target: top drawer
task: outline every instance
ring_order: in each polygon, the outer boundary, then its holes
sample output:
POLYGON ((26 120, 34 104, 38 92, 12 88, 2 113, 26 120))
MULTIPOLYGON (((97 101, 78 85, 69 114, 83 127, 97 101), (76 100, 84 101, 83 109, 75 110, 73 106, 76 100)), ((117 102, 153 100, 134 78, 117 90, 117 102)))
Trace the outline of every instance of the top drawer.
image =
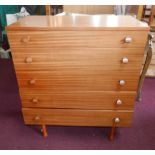
POLYGON ((147 31, 34 31, 9 31, 8 33, 10 45, 12 49, 14 47, 19 48, 17 47, 26 48, 51 48, 71 48, 78 47, 103 48, 101 47, 108 48, 114 48, 121 47, 125 48, 132 47, 144 47, 146 43, 147 37, 147 31))

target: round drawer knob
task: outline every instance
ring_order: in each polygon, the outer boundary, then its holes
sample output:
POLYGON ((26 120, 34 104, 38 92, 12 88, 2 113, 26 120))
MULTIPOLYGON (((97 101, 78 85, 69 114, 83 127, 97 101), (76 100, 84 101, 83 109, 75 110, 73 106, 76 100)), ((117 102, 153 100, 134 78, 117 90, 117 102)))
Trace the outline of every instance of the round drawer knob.
POLYGON ((25 60, 26 63, 32 63, 32 57, 27 57, 25 60))
POLYGON ((116 117, 114 120, 115 123, 119 123, 120 122, 120 118, 116 117))
POLYGON ((120 80, 119 83, 121 86, 125 85, 125 81, 124 80, 120 80))
POLYGON ((123 57, 122 60, 122 61, 123 64, 127 64, 128 62, 128 58, 127 57, 123 57))
POLYGON ((21 38, 21 42, 26 43, 28 43, 30 40, 30 36, 25 36, 21 38))
POLYGON ((34 84, 36 83, 36 80, 34 79, 32 79, 28 82, 33 85, 34 84))
POLYGON ((116 105, 121 105, 122 103, 122 102, 119 98, 116 102, 116 105))
POLYGON ((33 98, 32 101, 33 103, 37 103, 38 102, 38 98, 33 98))
POLYGON ((125 37, 124 41, 126 42, 124 43, 131 43, 132 42, 132 38, 130 37, 125 37))
POLYGON ((36 121, 40 120, 40 116, 35 116, 34 120, 36 121))

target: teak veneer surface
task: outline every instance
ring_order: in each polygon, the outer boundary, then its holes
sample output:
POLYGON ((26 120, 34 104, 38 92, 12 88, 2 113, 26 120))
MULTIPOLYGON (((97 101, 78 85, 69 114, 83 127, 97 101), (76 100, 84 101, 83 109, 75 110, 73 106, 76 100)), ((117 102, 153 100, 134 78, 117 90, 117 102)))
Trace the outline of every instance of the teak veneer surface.
POLYGON ((113 30, 115 31, 108 30, 106 31, 87 31, 89 30, 81 31, 55 31, 49 30, 51 31, 8 31, 9 41, 10 39, 10 44, 12 48, 44 48, 60 48, 65 49, 65 48, 69 49, 76 48, 118 48, 144 48, 147 40, 147 35, 148 31, 122 31, 113 30), (125 43, 124 41, 125 37, 131 37, 132 39, 132 43, 125 43))
POLYGON ((147 24, 143 22, 138 21, 138 20, 131 16, 126 16, 118 15, 120 16, 110 15, 101 15, 89 16, 85 15, 87 16, 28 16, 7 27, 7 30, 30 30, 34 31, 41 30, 76 30, 103 30, 149 30, 149 28, 147 24))
POLYGON ((103 15, 103 16, 96 15, 94 16, 28 16, 7 27, 7 32, 13 58, 19 89, 22 105, 22 110, 24 118, 25 124, 42 125, 45 132, 46 130, 45 125, 63 125, 86 126, 114 126, 115 125, 120 127, 131 126, 132 122, 132 117, 134 109, 134 103, 137 93, 137 88, 141 72, 144 56, 144 49, 146 44, 149 27, 144 23, 130 16, 103 15), (115 119, 120 121, 116 124, 114 123, 115 119), (121 79, 125 84, 119 84, 121 79))
POLYGON ((120 111, 118 110, 112 111, 114 110, 89 110, 69 109, 46 109, 28 108, 23 108, 22 110, 25 117, 25 123, 28 124, 38 124, 57 125, 65 125, 84 126, 112 126, 113 118, 118 117, 119 117, 121 121, 118 125, 119 126, 130 126, 132 122, 132 117, 133 111, 129 110, 120 111), (36 121, 36 117, 37 115, 37 119, 36 121))
POLYGON ((124 91, 119 92, 111 91, 90 91, 62 92, 59 93, 51 91, 46 92, 42 93, 30 93, 26 91, 20 92, 20 93, 22 100, 22 106, 25 107, 30 108, 28 107, 35 108, 61 108, 86 109, 94 109, 98 110, 105 109, 109 109, 114 110, 119 109, 124 110, 128 109, 132 110, 134 106, 134 103, 136 92, 132 91, 128 92, 124 91), (119 99, 123 100, 122 101, 122 105, 116 105, 116 101, 119 99))
POLYGON ((67 74, 72 75, 72 72, 77 75, 81 73, 82 74, 86 73, 87 74, 91 73, 94 74, 97 72, 101 73, 105 71, 106 70, 132 71, 134 70, 138 71, 141 69, 141 65, 143 65, 139 62, 142 62, 144 53, 143 48, 129 48, 125 49, 121 48, 99 48, 91 49, 93 48, 80 49, 74 48, 76 49, 66 49, 68 48, 62 49, 56 49, 52 48, 52 49, 48 48, 42 49, 37 48, 33 49, 17 48, 13 48, 12 51, 14 63, 16 68, 16 70, 28 70, 26 71, 35 70, 49 70, 53 74, 59 74, 63 75, 67 74), (123 57, 128 57, 129 63, 127 64, 123 64, 122 61, 123 57), (28 63, 26 63, 26 58, 31 58, 32 62, 28 63))

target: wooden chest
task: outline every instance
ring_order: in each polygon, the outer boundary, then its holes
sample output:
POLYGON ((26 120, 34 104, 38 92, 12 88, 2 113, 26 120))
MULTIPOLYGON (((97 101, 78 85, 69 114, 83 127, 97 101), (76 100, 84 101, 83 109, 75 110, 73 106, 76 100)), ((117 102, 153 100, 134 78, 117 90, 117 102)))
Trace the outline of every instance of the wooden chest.
POLYGON ((137 20, 130 16, 122 16, 107 15, 103 16, 75 16, 71 17, 67 16, 32 16, 26 17, 7 27, 7 32, 18 82, 22 105, 22 110, 24 118, 25 124, 38 125, 43 125, 45 131, 45 125, 58 125, 81 126, 112 126, 125 127, 131 125, 137 88, 143 61, 144 52, 144 48, 146 44, 149 27, 145 24, 137 20))

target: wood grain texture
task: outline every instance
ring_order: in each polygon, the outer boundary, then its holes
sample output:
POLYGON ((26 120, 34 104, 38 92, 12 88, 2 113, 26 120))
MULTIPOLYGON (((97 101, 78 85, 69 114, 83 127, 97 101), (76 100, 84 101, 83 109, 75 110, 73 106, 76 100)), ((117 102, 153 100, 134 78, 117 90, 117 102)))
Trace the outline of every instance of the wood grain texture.
POLYGON ((28 31, 38 31, 40 30, 45 31, 60 30, 62 31, 67 30, 74 31, 74 30, 78 31, 93 30, 97 31, 100 30, 128 30, 149 31, 149 26, 145 23, 135 19, 134 17, 130 16, 125 16, 119 15, 121 16, 111 15, 99 15, 91 16, 85 15, 87 16, 28 16, 19 20, 19 21, 11 25, 7 26, 7 30, 10 31, 16 30, 17 31, 21 30, 28 31))
POLYGON ((120 119, 120 124, 119 122, 118 126, 131 126, 132 118, 133 111, 127 110, 122 111, 120 110, 114 110, 116 111, 110 110, 85 110, 65 109, 48 109, 28 108, 22 108, 22 112, 23 110, 25 124, 37 124, 56 125, 83 126, 112 126, 113 120, 114 118, 119 117, 120 119), (34 119, 37 117, 39 119, 34 119))
POLYGON ((127 91, 136 91, 137 89, 137 85, 139 78, 139 74, 136 72, 128 72, 130 73, 125 72, 111 71, 107 71, 103 73, 91 74, 85 75, 87 74, 81 75, 74 74, 72 75, 55 75, 48 72, 42 71, 40 72, 17 72, 18 83, 20 88, 22 89, 26 89, 31 92, 31 91, 40 90, 48 90, 60 92, 63 91, 111 91, 109 90, 118 91, 122 91, 120 90, 127 91), (119 83, 120 80, 125 80, 125 85, 122 87, 119 83), (31 81, 35 81, 32 84, 31 81))
POLYGON ((125 49, 121 48, 98 48, 94 49, 90 48, 84 48, 76 49, 78 48, 72 49, 73 48, 65 49, 53 49, 55 48, 48 49, 50 48, 42 49, 31 49, 23 48, 21 49, 17 48, 13 48, 12 51, 13 59, 16 70, 26 70, 30 71, 31 70, 35 71, 38 70, 49 70, 54 74, 65 74, 65 72, 68 72, 68 74, 73 74, 70 72, 79 72, 84 74, 85 71, 94 73, 100 71, 98 72, 102 72, 106 70, 124 70, 122 71, 131 70, 135 70, 139 71, 141 68, 143 61, 144 49, 142 48, 129 48, 125 49), (129 61, 128 64, 123 64, 121 60, 125 57, 127 57, 129 61), (26 61, 27 58, 31 58, 32 62, 28 63, 26 61))
POLYGON ((99 91, 101 92, 96 91, 92 92, 88 91, 72 92, 60 92, 62 93, 51 92, 37 93, 32 92, 34 93, 33 94, 25 91, 21 91, 20 94, 22 101, 22 105, 23 107, 44 108, 66 108, 85 109, 90 109, 95 110, 93 109, 99 110, 104 109, 108 109, 117 110, 115 109, 122 110, 128 110, 128 109, 132 110, 134 106, 134 103, 136 92, 131 92, 133 91, 127 92, 122 92, 124 91, 119 92, 111 91, 99 91), (121 106, 116 104, 116 103, 119 98, 122 102, 121 106))
POLYGON ((120 122, 118 126, 131 126, 135 98, 139 79, 143 61, 144 49, 146 43, 149 27, 145 24, 129 16, 107 16, 61 17, 54 17, 48 16, 44 17, 36 16, 32 16, 21 19, 18 22, 7 27, 7 32, 12 53, 22 104, 22 108, 24 119, 26 124, 46 125, 62 125, 85 126, 112 126, 114 118, 120 118, 120 122), (128 63, 123 65, 122 61, 123 56, 127 58, 128 63), (124 80, 126 84, 120 87, 119 80, 124 80), (115 106, 118 99, 122 101, 122 105, 115 106), (130 43, 124 42, 127 36, 130 43))
POLYGON ((63 35, 61 31, 51 31, 47 32, 41 31, 32 31, 34 32, 29 31, 25 32, 26 31, 18 31, 16 32, 12 31, 8 31, 9 40, 11 48, 63 48, 63 49, 67 48, 69 49, 74 47, 75 48, 123 48, 135 48, 139 47, 144 48, 146 43, 147 37, 147 31, 63 31, 63 35), (124 41, 125 37, 129 37, 133 38, 131 43, 125 43, 124 41))

